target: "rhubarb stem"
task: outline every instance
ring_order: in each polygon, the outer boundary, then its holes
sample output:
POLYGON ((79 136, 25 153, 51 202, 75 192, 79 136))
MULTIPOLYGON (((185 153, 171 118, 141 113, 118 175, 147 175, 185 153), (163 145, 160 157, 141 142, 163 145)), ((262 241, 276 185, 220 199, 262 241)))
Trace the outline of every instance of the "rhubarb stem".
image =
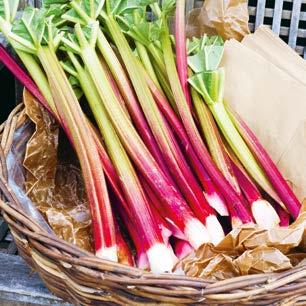
POLYGON ((167 64, 166 66, 169 80, 180 116, 185 127, 190 140, 198 156, 213 180, 228 202, 228 204, 233 206, 232 212, 235 209, 244 223, 247 223, 252 221, 251 217, 244 207, 239 197, 216 167, 213 162, 205 146, 197 129, 180 83, 172 50, 169 34, 169 30, 167 24, 167 20, 164 20, 164 30, 162 33, 162 45, 164 53, 164 60, 167 64))
POLYGON ((187 102, 190 108, 192 107, 191 98, 189 90, 188 75, 187 55, 186 44, 185 18, 185 0, 177 0, 176 3, 175 29, 175 37, 176 59, 177 69, 181 85, 187 102))
POLYGON ((241 191, 239 185, 233 171, 229 157, 225 151, 223 143, 220 134, 213 118, 209 110, 198 94, 194 89, 191 89, 191 92, 198 120, 199 120, 200 126, 205 137, 208 147, 210 151, 211 155, 219 169, 227 180, 231 185, 238 195, 241 191))
MULTIPOLYGON (((272 185, 276 191, 282 202, 286 207, 288 211, 295 220, 298 216, 301 208, 301 204, 284 178, 271 158, 265 149, 261 144, 255 135, 252 131, 238 114, 227 104, 227 109, 230 116, 238 130, 240 134, 243 138, 261 166, 264 170, 272 185)), ((270 194, 269 191, 266 193, 270 194)))

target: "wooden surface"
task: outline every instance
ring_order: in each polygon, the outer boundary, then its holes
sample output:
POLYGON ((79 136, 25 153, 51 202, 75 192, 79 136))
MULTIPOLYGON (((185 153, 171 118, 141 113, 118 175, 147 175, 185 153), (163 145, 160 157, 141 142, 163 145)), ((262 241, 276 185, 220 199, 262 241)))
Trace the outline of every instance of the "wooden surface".
POLYGON ((13 306, 34 306, 41 305, 66 306, 71 305, 64 302, 58 298, 52 295, 42 282, 37 274, 32 272, 25 263, 19 256, 3 254, 0 253, 1 272, 0 275, 0 305, 13 306))

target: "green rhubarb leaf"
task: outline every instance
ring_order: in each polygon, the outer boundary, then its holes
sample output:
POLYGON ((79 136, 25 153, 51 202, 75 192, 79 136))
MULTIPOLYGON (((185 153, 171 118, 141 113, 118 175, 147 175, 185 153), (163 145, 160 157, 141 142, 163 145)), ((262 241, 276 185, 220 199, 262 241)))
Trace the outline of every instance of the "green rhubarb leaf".
POLYGON ((189 78, 189 82, 204 98, 207 104, 211 104, 217 102, 223 102, 224 80, 224 71, 223 67, 213 71, 204 71, 200 73, 195 74, 189 78))
POLYGON ((154 0, 106 0, 107 8, 107 13, 116 16, 118 16, 131 13, 132 11, 141 7, 145 7, 158 1, 154 0))
POLYGON ((54 4, 52 5, 51 5, 47 8, 46 6, 46 17, 51 17, 52 15, 52 21, 55 27, 59 27, 63 26, 64 23, 65 25, 66 20, 62 18, 63 14, 65 14, 66 11, 68 11, 69 7, 67 4, 54 4))
POLYGON ((44 16, 45 10, 38 10, 31 7, 26 7, 20 20, 16 20, 13 24, 12 30, 13 36, 17 44, 23 46, 23 48, 28 48, 30 52, 37 49, 37 47, 41 44, 45 29, 45 23, 44 16))
POLYGON ((193 39, 187 39, 187 55, 191 55, 197 53, 199 51, 200 47, 199 48, 200 44, 200 38, 194 37, 191 38, 193 39))
POLYGON ((11 39, 14 40, 14 47, 21 50, 29 52, 35 54, 38 48, 42 45, 47 45, 51 46, 55 50, 57 49, 61 39, 61 35, 59 31, 52 22, 52 16, 47 18, 46 13, 46 8, 38 9, 31 7, 27 7, 24 11, 21 19, 17 20, 13 23, 12 32, 10 36, 11 39))
POLYGON ((69 3, 71 1, 69 0, 43 0, 42 3, 42 7, 49 9, 51 6, 56 5, 64 5, 69 3))
POLYGON ((121 27, 124 32, 135 40, 139 42, 144 45, 148 45, 153 42, 158 41, 160 37, 160 28, 157 22, 148 22, 146 19, 146 10, 138 8, 129 14, 127 14, 123 17, 119 16, 117 19, 121 27))
POLYGON ((0 16, 5 20, 8 22, 13 22, 16 16, 17 11, 19 3, 19 0, 1 0, 0 3, 0 16))
POLYGON ((74 0, 70 2, 70 8, 62 17, 63 19, 68 20, 74 23, 79 23, 83 25, 87 24, 91 21, 95 21, 101 13, 104 6, 105 1, 101 0, 74 0))
POLYGON ((193 41, 192 50, 193 55, 188 56, 188 64, 195 73, 199 73, 203 71, 216 70, 218 67, 222 58, 224 49, 222 37, 216 36, 208 37, 206 34, 198 41, 193 41))
POLYGON ((162 16, 163 18, 167 18, 174 14, 176 3, 176 1, 174 0, 163 0, 162 3, 162 16))

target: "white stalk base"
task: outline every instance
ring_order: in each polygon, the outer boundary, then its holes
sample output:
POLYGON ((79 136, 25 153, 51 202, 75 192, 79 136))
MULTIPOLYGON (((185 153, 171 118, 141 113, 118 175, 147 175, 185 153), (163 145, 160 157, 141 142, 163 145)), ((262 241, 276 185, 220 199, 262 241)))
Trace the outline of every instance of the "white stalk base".
POLYGON ((185 234, 189 243, 191 244, 194 249, 198 249, 202 244, 210 242, 210 237, 208 232, 206 228, 198 219, 194 218, 191 218, 187 223, 184 230, 184 234, 185 234))
POLYGON ((111 247, 105 248, 107 247, 101 248, 102 249, 96 251, 96 256, 102 259, 109 260, 109 261, 118 262, 117 247, 116 245, 111 247))
POLYGON ((205 196, 210 206, 215 209, 217 213, 221 216, 229 216, 229 213, 225 203, 219 196, 219 195, 215 193, 211 194, 204 193, 205 196))
POLYGON ((213 244, 216 245, 222 241, 225 235, 222 227, 216 216, 212 215, 211 215, 206 218, 206 224, 205 224, 210 236, 210 239, 213 244))
POLYGON ((280 221, 279 217, 275 210, 271 205, 270 203, 265 200, 261 199, 254 202, 253 201, 252 208, 252 213, 255 220, 258 225, 263 228, 267 229, 272 228, 278 225, 280 221))
POLYGON ((157 243, 149 249, 148 249, 146 253, 149 261, 151 272, 158 274, 167 272, 171 272, 175 264, 174 257, 174 255, 167 246, 163 244, 157 243))

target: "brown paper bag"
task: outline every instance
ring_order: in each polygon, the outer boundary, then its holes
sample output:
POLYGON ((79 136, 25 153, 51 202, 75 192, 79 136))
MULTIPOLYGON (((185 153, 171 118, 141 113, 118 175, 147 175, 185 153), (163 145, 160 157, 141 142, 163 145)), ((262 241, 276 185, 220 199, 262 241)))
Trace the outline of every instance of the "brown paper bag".
POLYGON ((243 40, 242 39, 242 44, 255 51, 269 61, 287 73, 298 81, 305 85, 306 85, 306 61, 303 59, 291 48, 281 39, 273 33, 271 29, 266 26, 261 26, 254 32, 256 33, 245 36, 243 40))
POLYGON ((300 82, 254 51, 242 44, 234 40, 226 41, 224 54, 221 65, 225 67, 226 72, 225 91, 225 100, 233 106, 249 125, 253 130, 287 179, 293 184, 293 189, 301 201, 306 195, 306 142, 305 138, 306 102, 306 87, 300 82))

